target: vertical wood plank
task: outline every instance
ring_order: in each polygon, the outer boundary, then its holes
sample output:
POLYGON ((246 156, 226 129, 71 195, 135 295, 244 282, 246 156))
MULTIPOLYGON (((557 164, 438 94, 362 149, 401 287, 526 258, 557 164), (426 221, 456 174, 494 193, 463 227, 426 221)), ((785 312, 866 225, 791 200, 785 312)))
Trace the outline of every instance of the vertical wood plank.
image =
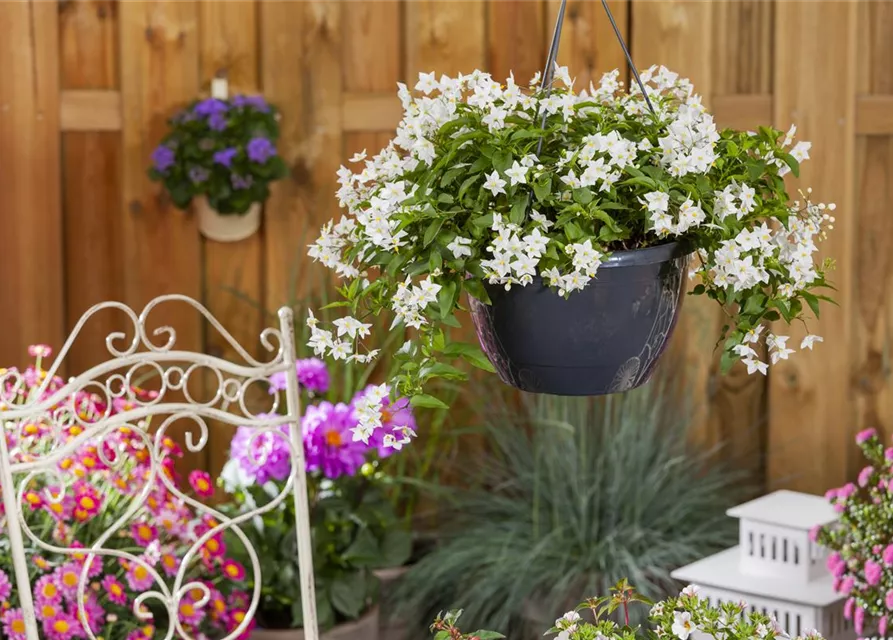
MULTIPOLYGON (((568 2, 563 26, 558 59, 560 65, 567 66, 571 77, 576 79, 575 87, 577 91, 587 88, 590 82, 597 84, 603 74, 618 68, 622 72, 620 77, 626 81, 631 77, 626 59, 606 13, 600 1, 568 2)), ((630 3, 626 0, 611 0, 608 4, 626 43, 630 46, 630 3)), ((548 13, 545 31, 545 48, 550 44, 560 5, 560 0, 548 0, 548 13)), ((633 51, 634 59, 637 65, 641 64, 633 51)), ((544 57, 539 68, 546 62, 544 57)))
POLYGON ((368 0, 351 5, 343 15, 343 48, 342 71, 345 93, 388 93, 396 95, 396 84, 401 78, 402 54, 401 3, 393 0, 368 0))
MULTIPOLYGON (((66 299, 65 319, 66 331, 70 331, 84 312, 96 303, 109 300, 124 300, 124 263, 122 247, 121 164, 121 134, 117 132, 67 132, 62 137, 63 163, 63 201, 65 264, 64 272, 66 299)), ((114 0, 91 0, 87 2, 71 2, 60 5, 60 57, 62 89, 118 89, 118 2, 114 0)), ((83 371, 108 357, 104 338, 120 328, 120 316, 108 313, 95 316, 72 347, 68 372, 73 374, 83 371)))
POLYGON ((407 76, 410 86, 414 86, 419 73, 436 71, 438 77, 442 74, 454 76, 461 72, 466 74, 476 69, 486 70, 485 27, 486 20, 485 3, 481 0, 413 0, 406 3, 406 60, 407 76))
MULTIPOLYGON (((223 243, 203 239, 204 303, 236 340, 252 355, 261 356, 259 338, 265 319, 262 285, 263 249, 261 232, 239 242, 223 243)), ((257 26, 258 3, 253 0, 239 0, 232 2, 203 2, 199 3, 200 65, 200 84, 203 92, 207 91, 213 78, 226 77, 230 95, 258 94, 259 88, 257 26)), ((222 423, 215 423, 208 446, 208 464, 213 477, 219 474, 228 457, 228 448, 234 428, 222 423)), ((238 354, 216 330, 205 323, 204 332, 204 347, 208 353, 234 361, 240 361, 238 354)))
MULTIPOLYGON (((488 62, 487 69, 496 81, 502 82, 513 72, 516 84, 524 87, 537 71, 541 71, 546 60, 549 41, 546 36, 545 3, 526 0, 503 0, 498 2, 487 2, 487 44, 488 62)), ((571 75, 577 71, 571 67, 571 75)))
POLYGON ((772 90, 772 65, 774 12, 775 2, 764 0, 729 0, 714 4, 714 58, 713 93, 719 95, 750 94, 770 94, 772 90))
MULTIPOLYGON (((166 119, 196 96, 199 84, 198 65, 198 18, 196 2, 155 0, 144 2, 122 2, 119 8, 120 31, 122 108, 124 113, 122 170, 123 228, 125 258, 125 298, 130 305, 139 308, 159 294, 179 293, 201 299, 201 245, 194 216, 175 208, 158 183, 152 183, 146 175, 152 151, 167 131, 166 119)), ((168 303, 157 308, 149 317, 149 329, 164 325, 175 328, 178 348, 192 350, 202 349, 202 325, 200 315, 189 306, 179 303, 168 303)), ((205 451, 193 453, 186 451, 181 469, 204 468, 207 456, 205 451)), ((182 425, 171 432, 182 441, 182 425)))
POLYGON ((4 281, 0 289, 0 304, 4 317, 0 334, 0 366, 26 363, 27 344, 48 343, 58 348, 63 340, 64 322, 62 263, 62 242, 59 105, 59 23, 56 3, 17 2, 5 4, 0 12, 0 120, 0 269, 4 281))
MULTIPOLYGON (((843 2, 800 3, 782 1, 776 4, 774 91, 775 126, 783 130, 796 121, 799 138, 813 141, 812 160, 803 164, 801 186, 815 185, 817 199, 838 203, 836 228, 822 244, 821 255, 834 257, 840 268, 828 275, 839 289, 834 294, 841 307, 825 306, 820 322, 811 322, 809 331, 825 336, 827 341, 812 352, 799 353, 773 369, 769 381, 769 442, 768 477, 770 484, 781 484, 804 491, 819 492, 846 481, 848 450, 853 447, 852 436, 856 425, 851 383, 853 277, 852 273, 856 215, 853 211, 854 143, 854 100, 856 76, 857 3, 843 2)), ((790 342, 798 348, 804 329, 793 326, 790 342)), ((779 325, 778 332, 787 333, 787 328, 779 325)))
MULTIPOLYGON (((853 378, 857 429, 876 428, 887 436, 893 435, 893 379, 891 375, 890 352, 893 341, 893 258, 889 250, 893 237, 893 136, 861 136, 856 141, 856 229, 856 261, 853 278, 855 305, 852 309, 854 335, 853 378)), ((859 10, 858 94, 893 95, 893 70, 889 63, 893 56, 893 3, 887 2, 860 3, 859 10)), ((860 453, 851 447, 848 474, 852 478, 864 462, 860 453)))
MULTIPOLYGON (((687 0, 670 0, 658 3, 639 0, 632 3, 632 50, 633 58, 640 70, 656 64, 663 65, 694 82, 695 92, 701 95, 708 109, 713 91, 713 13, 716 3, 687 0)), ((722 313, 714 301, 704 296, 689 296, 685 300, 677 327, 662 365, 665 369, 671 367, 686 379, 696 409, 693 438, 706 446, 718 445, 720 437, 711 421, 715 383, 718 371, 718 354, 714 349, 722 324, 722 313)))
POLYGON ((335 2, 265 2, 260 5, 262 85, 266 96, 283 110, 282 133, 279 150, 291 171, 289 177, 275 184, 266 208, 266 233, 265 256, 268 267, 265 277, 265 300, 270 309, 306 295, 321 281, 322 268, 312 265, 306 255, 306 246, 316 238, 320 226, 337 213, 337 172, 343 151, 341 126, 342 70, 342 13, 355 7, 335 2), (283 65, 288 65, 289 73, 283 73, 283 65))

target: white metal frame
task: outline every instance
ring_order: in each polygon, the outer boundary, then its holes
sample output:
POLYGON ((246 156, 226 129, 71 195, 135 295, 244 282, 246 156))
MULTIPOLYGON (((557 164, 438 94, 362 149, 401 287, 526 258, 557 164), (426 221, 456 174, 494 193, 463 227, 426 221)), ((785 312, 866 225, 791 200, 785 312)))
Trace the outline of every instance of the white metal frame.
POLYGON ((257 555, 239 525, 279 505, 291 495, 294 500, 305 638, 318 640, 309 513, 292 311, 286 307, 279 310, 280 329, 266 328, 260 335, 261 344, 271 357, 267 362, 255 359, 228 333, 204 306, 183 295, 165 295, 151 301, 139 315, 121 302, 98 303, 83 315, 49 369, 39 393, 15 406, 3 397, 5 388, 20 389, 24 383, 21 374, 12 370, 0 376, 0 480, 17 587, 28 640, 40 640, 25 554, 25 539, 51 553, 70 555, 88 553, 78 588, 80 618, 87 637, 97 640, 87 625, 84 598, 90 566, 96 557, 118 557, 144 566, 154 578, 157 587, 141 594, 133 605, 135 617, 144 618, 139 606, 150 598, 162 602, 170 614, 171 623, 164 638, 191 638, 184 630, 177 614, 181 598, 196 588, 209 597, 208 589, 200 582, 183 583, 191 559, 208 539, 226 529, 235 533, 249 551, 255 586, 247 616, 226 639, 236 638, 248 627, 259 605, 262 578, 257 555), (88 549, 61 548, 43 540, 27 526, 22 510, 24 489, 37 475, 50 474, 64 488, 47 499, 61 501, 66 488, 54 465, 90 440, 100 442, 125 425, 139 433, 151 455, 151 473, 144 489, 115 524, 88 549), (191 453, 203 450, 209 439, 208 419, 234 425, 256 427, 256 436, 288 426, 293 471, 281 491, 267 504, 232 519, 182 493, 163 473, 159 474, 161 441, 171 424, 182 420, 187 423, 186 446, 191 453), (220 524, 199 537, 187 552, 171 584, 153 568, 131 554, 103 546, 139 512, 157 478, 198 513, 209 514, 220 524), (126 316, 134 334, 115 332, 105 338, 110 359, 74 378, 51 396, 39 401, 84 326, 98 311, 116 309, 126 316), (148 334, 147 319, 154 308, 171 304, 189 305, 222 336, 243 362, 233 363, 214 356, 178 349, 175 329, 165 325, 148 334), (80 423, 85 429, 78 437, 51 450, 48 454, 23 462, 13 461, 4 436, 26 420, 38 420, 50 426, 58 436, 65 427, 80 423), (126 398, 134 407, 94 422, 85 422, 64 402, 80 389, 101 395, 110 407, 115 398, 126 398), (246 407, 245 390, 279 372, 286 375, 285 412, 278 412, 281 404, 278 392, 272 395, 269 413, 253 413, 246 407), (157 399, 139 400, 130 390, 133 378, 148 367, 161 377, 157 399), (191 397, 188 385, 192 375, 217 382, 211 399, 201 403, 191 397), (165 416, 153 434, 139 427, 147 417, 165 416))

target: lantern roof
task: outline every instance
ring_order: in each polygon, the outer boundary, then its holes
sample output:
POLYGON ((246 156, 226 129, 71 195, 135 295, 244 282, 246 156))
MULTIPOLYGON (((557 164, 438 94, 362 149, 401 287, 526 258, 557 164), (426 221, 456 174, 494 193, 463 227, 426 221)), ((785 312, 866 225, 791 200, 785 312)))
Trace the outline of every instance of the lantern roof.
POLYGON ((729 509, 727 515, 738 518, 798 530, 806 531, 818 525, 826 525, 838 519, 832 507, 825 498, 815 495, 784 490, 780 490, 729 509))

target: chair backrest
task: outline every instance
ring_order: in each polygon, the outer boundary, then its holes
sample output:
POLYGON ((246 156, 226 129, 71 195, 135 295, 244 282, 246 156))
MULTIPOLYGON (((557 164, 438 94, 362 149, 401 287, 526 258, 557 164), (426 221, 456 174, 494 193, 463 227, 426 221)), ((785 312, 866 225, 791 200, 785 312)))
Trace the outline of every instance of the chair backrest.
MULTIPOLYGON (((41 616, 37 615, 26 553, 29 547, 42 553, 69 556, 81 566, 77 589, 78 619, 85 636, 95 640, 86 606, 90 579, 103 562, 121 562, 123 566, 139 567, 151 584, 133 602, 133 616, 144 621, 145 605, 163 606, 169 619, 167 630, 157 629, 154 638, 190 638, 179 613, 181 602, 189 596, 194 607, 210 606, 208 586, 187 576, 208 541, 227 532, 239 539, 250 559, 249 576, 254 585, 244 617, 225 638, 236 638, 247 629, 259 605, 263 578, 256 550, 252 547, 241 526, 293 499, 305 638, 318 639, 307 488, 292 311, 286 307, 279 311, 280 327, 263 330, 259 339, 270 359, 255 359, 227 332, 204 306, 186 296, 168 295, 154 299, 139 313, 118 302, 99 303, 83 315, 43 378, 26 385, 26 372, 0 369, 0 480, 6 532, 14 570, 14 592, 20 605, 27 640, 38 640, 41 616), (268 503, 231 517, 185 493, 169 476, 170 430, 173 424, 185 424, 186 449, 197 453, 205 447, 219 423, 254 428, 253 437, 281 438, 291 458, 291 472, 284 486, 268 503), (71 501, 71 482, 59 467, 75 453, 91 446, 99 466, 116 469, 129 464, 119 439, 124 437, 137 448, 146 482, 125 498, 129 503, 119 519, 86 547, 64 547, 46 531, 32 531, 26 515, 36 500, 46 506, 71 501), (144 557, 108 542, 130 528, 158 487, 204 520, 187 537, 191 544, 180 560, 178 570, 166 575, 144 557), (151 331, 146 326, 152 311, 162 305, 190 305, 227 343, 238 356, 240 363, 178 348, 176 331, 167 325, 151 331), (122 312, 128 321, 127 331, 112 333, 105 339, 109 359, 65 383, 54 377, 78 335, 92 317, 110 309, 122 312), (156 388, 151 394, 134 388, 139 378, 147 373, 154 375, 156 388), (254 412, 248 397, 265 399, 264 411, 254 412), (87 414, 80 404, 90 393, 92 412, 87 414), (283 382, 272 388, 266 381, 276 373, 283 382), (40 384, 33 394, 22 394, 25 387, 40 384), (197 400, 196 386, 205 390, 197 400), (40 487, 42 495, 34 496, 34 487, 40 487), (36 428, 42 436, 30 437, 36 428)), ((262 465, 267 451, 261 446, 256 462, 262 465)))

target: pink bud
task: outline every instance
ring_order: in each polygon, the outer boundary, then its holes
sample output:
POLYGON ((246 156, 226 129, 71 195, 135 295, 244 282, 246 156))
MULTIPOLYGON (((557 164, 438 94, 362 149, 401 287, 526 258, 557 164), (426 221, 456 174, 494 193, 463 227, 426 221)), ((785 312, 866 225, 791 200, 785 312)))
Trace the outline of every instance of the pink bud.
POLYGON ((889 461, 893 461, 893 447, 888 447, 885 451, 885 459, 889 461))
POLYGON ((892 589, 887 592, 885 599, 885 604, 887 608, 893 610, 893 589, 892 589))
POLYGON ((883 562, 888 566, 893 565, 893 544, 886 546, 883 552, 883 562))
POLYGON ((842 579, 839 587, 838 592, 844 595, 848 595, 851 591, 853 587, 855 582, 853 578, 848 576, 848 577, 842 579))
POLYGON ((878 631, 881 636, 885 636, 887 629, 887 616, 885 615, 880 618, 878 622, 878 631))
POLYGON ((865 610, 861 607, 856 607, 854 615, 854 626, 857 633, 860 634, 863 632, 864 628, 865 614, 865 610))
POLYGON ((843 613, 844 617, 848 620, 852 619, 853 611, 854 605, 855 607, 855 602, 854 598, 848 598, 845 603, 843 613))
POLYGON ((830 501, 834 500, 838 495, 838 489, 834 488, 826 491, 824 495, 827 500, 830 501))
POLYGON ((879 583, 882 576, 882 566, 875 562, 870 560, 865 563, 864 572, 866 582, 872 586, 877 586, 879 583))
POLYGON ((858 483, 860 487, 865 487, 868 483, 871 478, 871 476, 874 472, 874 466, 867 466, 862 469, 858 476, 858 483))
POLYGON ((833 508, 836 513, 843 513, 846 509, 845 505, 840 503, 838 503, 833 505, 833 508))
POLYGON ((809 534, 809 538, 812 542, 816 542, 819 534, 821 530, 821 525, 817 525, 810 529, 809 534))
POLYGON ((876 429, 870 428, 862 431, 857 434, 856 439, 857 444, 861 444, 872 438, 877 435, 876 429))

